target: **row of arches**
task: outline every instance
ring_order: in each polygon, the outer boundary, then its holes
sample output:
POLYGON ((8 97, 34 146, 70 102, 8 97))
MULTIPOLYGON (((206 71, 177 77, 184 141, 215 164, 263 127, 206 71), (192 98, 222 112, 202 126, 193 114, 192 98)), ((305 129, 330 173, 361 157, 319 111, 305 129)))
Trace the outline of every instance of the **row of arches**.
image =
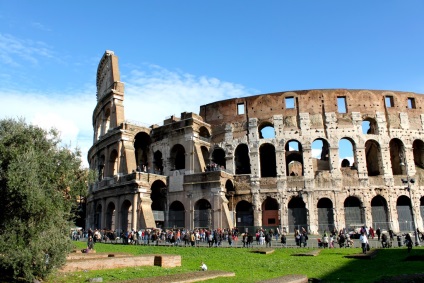
MULTIPOLYGON (((323 138, 317 138, 311 144, 311 151, 312 163, 314 171, 330 170, 335 166, 356 169, 360 166, 367 170, 368 176, 375 176, 382 175, 384 169, 383 156, 384 152, 381 147, 379 142, 373 139, 369 139, 364 143, 364 154, 361 149, 358 151, 356 142, 352 138, 346 137, 339 140, 338 145, 339 165, 330 162, 333 157, 331 149, 336 147, 323 138), (358 164, 358 160, 365 160, 366 164, 358 164), (358 155, 365 154, 364 159, 358 157, 358 155)), ((172 146, 166 160, 163 159, 163 153, 159 150, 151 152, 152 139, 149 132, 138 132, 134 138, 134 149, 137 168, 154 173, 163 174, 165 163, 169 165, 168 171, 176 170, 191 169, 195 168, 187 168, 187 150, 183 144, 176 144, 172 146)), ((305 169, 303 145, 296 138, 285 142, 285 167, 287 176, 303 176, 305 169)), ((264 143, 259 147, 260 177, 277 177, 277 166, 276 149, 273 143, 264 143)), ((388 145, 392 171, 393 175, 404 175, 406 170, 401 160, 405 155, 405 144, 398 138, 393 138, 388 145)), ((119 155, 116 148, 107 153, 110 156, 101 155, 97 160, 100 179, 104 177, 111 177, 119 173, 119 155)), ((249 145, 241 143, 235 149, 232 167, 235 174, 251 174, 250 150, 249 145)), ((232 153, 226 153, 221 147, 215 147, 211 150, 203 144, 197 158, 203 159, 203 164, 216 163, 219 167, 226 168, 228 160, 225 158, 232 153)), ((412 143, 414 163, 418 166, 424 168, 424 141, 417 139, 412 143)), ((378 127, 374 118, 367 118, 362 121, 364 133, 374 135, 378 133, 378 127)), ((263 123, 259 128, 261 138, 268 137, 267 133, 274 132, 273 125, 269 123, 263 123)), ((203 126, 199 128, 198 139, 208 140, 210 136, 209 130, 203 126)), ((101 127, 103 129, 107 128, 109 119, 108 109, 106 109, 101 127)), ((200 173, 204 168, 198 168, 200 173)))
MULTIPOLYGON (((289 140, 285 145, 286 176, 303 176, 305 170, 302 144, 296 140, 289 140)), ((364 165, 369 176, 377 176, 383 174, 383 152, 379 143, 375 140, 366 140, 364 153, 366 164, 364 165)), ((331 170, 331 153, 330 144, 324 139, 320 138, 313 141, 311 153, 312 157, 312 164, 315 171, 331 170)), ((342 138, 339 142, 339 154, 340 168, 351 168, 357 170, 361 164, 358 164, 358 152, 357 147, 353 140, 349 138, 342 138)), ((261 177, 276 177, 276 163, 277 163, 275 146, 269 143, 265 143, 260 146, 259 151, 261 170, 260 169, 261 177)), ((395 138, 389 141, 389 151, 392 170, 392 175, 406 175, 406 169, 403 162, 403 158, 406 158, 405 145, 400 139, 395 138)), ((250 158, 247 144, 240 144, 235 151, 235 156, 236 174, 250 174, 250 158)), ((416 139, 413 143, 413 157, 415 165, 424 169, 424 142, 416 139)), ((221 149, 214 149, 219 151, 221 149)))
MULTIPOLYGON (((150 138, 146 133, 136 135, 134 146, 137 163, 140 168, 145 168, 150 172, 159 174, 163 173, 164 167, 164 162, 162 156, 162 152, 158 150, 153 153, 153 168, 151 168, 149 163, 150 145, 150 138)), ((286 176, 304 176, 304 161, 302 144, 296 140, 289 140, 285 146, 286 176)), ((368 140, 365 144, 365 166, 369 176, 377 176, 383 174, 383 152, 379 143, 374 140, 368 140)), ((264 143, 259 147, 260 166, 261 177, 277 177, 276 167, 277 168, 276 150, 274 145, 269 143, 264 143)), ((315 170, 330 170, 331 166, 330 153, 330 144, 324 139, 316 139, 312 144, 312 149, 313 165, 315 170)), ((339 148, 340 168, 358 169, 358 153, 355 144, 352 139, 346 138, 342 138, 339 142, 339 148)), ((401 160, 405 155, 405 145, 400 139, 395 138, 389 141, 389 152, 392 170, 392 175, 406 175, 406 169, 401 160)), ((235 174, 251 174, 251 167, 249 149, 247 144, 240 144, 236 147, 234 158, 235 174)), ((100 176, 103 177, 107 176, 112 177, 118 173, 118 153, 115 149, 110 152, 109 158, 105 164, 106 158, 102 154, 98 160, 100 176), (107 171, 103 172, 105 166, 107 171)), ((171 170, 179 170, 186 169, 186 151, 183 145, 177 144, 171 148, 169 162, 171 166, 171 170)), ((413 143, 413 159, 416 166, 424 168, 424 142, 416 139, 413 143)), ((221 148, 217 147, 213 149, 210 160, 221 168, 226 168, 226 152, 221 148)), ((209 164, 209 150, 205 146, 201 146, 201 158, 203 158, 204 164, 209 164)))
MULTIPOLYGON (((324 197, 318 200, 315 208, 307 207, 305 202, 301 196, 293 196, 287 204, 287 225, 290 232, 299 227, 309 227, 309 213, 315 213, 316 224, 319 232, 340 228, 338 223, 344 223, 344 227, 356 227, 360 225, 366 225, 388 230, 393 228, 394 220, 398 223, 399 231, 409 231, 413 230, 412 208, 410 198, 404 195, 399 196, 396 201, 396 213, 391 212, 386 199, 380 194, 371 199, 368 208, 357 196, 349 196, 343 201, 344 219, 338 219, 335 206, 330 198, 324 197), (366 209, 371 209, 372 223, 366 223, 366 209), (396 214, 398 219, 393 219, 396 214)), ((194 202, 192 208, 186 206, 180 201, 173 201, 167 209, 166 190, 160 181, 152 187, 151 197, 152 201, 151 207, 157 224, 162 227, 187 227, 191 226, 186 222, 188 218, 195 227, 213 228, 214 218, 213 208, 209 200, 202 198, 194 202)), ((104 209, 100 203, 96 207, 94 221, 94 226, 100 229, 102 222, 106 229, 127 231, 139 225, 132 220, 133 204, 126 198, 119 207, 118 219, 116 215, 117 209, 115 202, 110 201, 104 209), (101 219, 104 214, 105 220, 101 219)), ((281 208, 277 200, 268 196, 262 203, 260 208, 263 226, 286 226, 281 220, 280 212, 281 208)), ((242 228, 254 226, 255 209, 253 204, 245 200, 240 200, 234 207, 236 227, 242 228)), ((420 198, 420 211, 424 222, 424 197, 420 198)))

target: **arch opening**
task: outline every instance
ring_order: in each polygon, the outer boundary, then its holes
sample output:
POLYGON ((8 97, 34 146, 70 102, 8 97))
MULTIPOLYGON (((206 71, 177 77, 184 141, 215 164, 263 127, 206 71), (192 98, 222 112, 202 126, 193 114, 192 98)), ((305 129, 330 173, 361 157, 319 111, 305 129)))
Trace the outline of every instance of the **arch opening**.
POLYGON ((276 160, 275 147, 271 144, 266 143, 262 145, 261 144, 260 150, 259 148, 260 154, 261 178, 262 177, 275 177, 277 176, 276 167, 276 160))

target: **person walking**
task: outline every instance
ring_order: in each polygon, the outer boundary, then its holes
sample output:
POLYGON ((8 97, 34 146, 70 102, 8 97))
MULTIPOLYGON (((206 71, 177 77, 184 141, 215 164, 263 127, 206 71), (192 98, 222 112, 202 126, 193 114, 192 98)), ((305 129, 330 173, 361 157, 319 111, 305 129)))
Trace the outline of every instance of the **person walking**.
POLYGON ((363 254, 366 254, 367 250, 368 243, 368 239, 365 232, 364 231, 361 235, 359 240, 360 240, 361 245, 363 254))
POLYGON ((380 241, 381 231, 380 227, 376 230, 377 238, 378 236, 378 241, 380 241))
POLYGON ((410 234, 408 232, 405 236, 405 245, 407 246, 408 252, 409 253, 412 249, 413 244, 412 243, 412 239, 410 234))

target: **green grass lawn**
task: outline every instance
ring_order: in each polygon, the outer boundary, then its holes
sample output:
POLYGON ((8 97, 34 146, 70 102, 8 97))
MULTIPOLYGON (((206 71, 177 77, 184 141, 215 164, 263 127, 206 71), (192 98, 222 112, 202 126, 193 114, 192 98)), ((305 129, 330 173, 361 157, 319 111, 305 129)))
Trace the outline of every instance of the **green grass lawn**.
MULTIPOLYGON (((208 269, 235 272, 236 276, 230 277, 218 278, 207 282, 255 282, 288 274, 304 274, 311 278, 319 278, 326 282, 374 282, 384 276, 391 276, 405 274, 424 273, 424 261, 405 261, 408 255, 418 255, 424 257, 424 248, 415 248, 408 254, 406 248, 381 249, 376 257, 372 259, 350 259, 343 256, 360 252, 360 248, 328 249, 322 249, 318 256, 292 256, 292 254, 309 250, 298 248, 276 248, 274 253, 268 254, 251 253, 252 249, 240 248, 219 248, 165 247, 120 245, 108 244, 96 244, 95 248, 98 253, 126 253, 135 255, 146 254, 179 254, 182 258, 182 266, 177 268, 143 267, 79 272, 55 275, 50 278, 48 282, 83 282, 90 278, 102 277, 104 282, 117 282, 130 279, 197 271, 202 261, 208 265, 208 269)), ((85 248, 85 242, 75 242, 78 249, 85 248)))

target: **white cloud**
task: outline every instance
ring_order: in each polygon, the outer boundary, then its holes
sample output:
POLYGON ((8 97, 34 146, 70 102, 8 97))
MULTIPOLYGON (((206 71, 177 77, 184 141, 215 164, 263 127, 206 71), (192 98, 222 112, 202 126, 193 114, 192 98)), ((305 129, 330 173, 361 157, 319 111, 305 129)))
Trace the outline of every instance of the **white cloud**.
POLYGON ((312 148, 311 151, 311 156, 314 158, 320 159, 321 157, 322 149, 316 149, 312 148))
POLYGON ((220 81, 219 79, 206 77, 197 77, 186 73, 175 71, 170 71, 157 66, 148 66, 146 71, 133 70, 126 80, 125 102, 126 119, 135 120, 151 124, 155 123, 161 125, 165 118, 174 114, 179 117, 181 112, 185 111, 190 112, 199 113, 200 106, 209 103, 230 98, 247 96, 252 94, 252 91, 246 89, 241 85, 220 81))
MULTIPOLYGON (((123 81, 126 87, 124 105, 126 119, 138 121, 151 125, 155 123, 162 125, 164 118, 174 114, 178 116, 184 111, 198 113, 200 105, 229 98, 248 96, 248 92, 243 86, 221 81, 215 78, 199 77, 179 72, 173 72, 153 65, 143 72, 134 71, 123 81)), ((61 140, 72 148, 79 147, 82 152, 83 165, 87 166, 87 153, 93 142, 92 114, 96 104, 96 93, 94 82, 92 86, 82 91, 69 93, 20 92, 8 90, 0 90, 3 108, 0 114, 0 118, 25 118, 26 122, 39 126, 45 129, 56 128, 61 132, 61 140)))
POLYGON ((63 144, 73 148, 77 147, 81 149, 83 155, 82 159, 84 166, 87 166, 86 155, 88 150, 92 143, 93 131, 92 133, 91 118, 92 112, 95 106, 95 92, 91 92, 68 94, 60 94, 52 93, 48 95, 34 92, 30 93, 21 93, 14 91, 4 91, 0 90, 0 97, 2 97, 2 105, 5 105, 0 114, 0 118, 24 118, 27 123, 33 124, 47 130, 53 128, 59 130, 63 144))
POLYGON ((34 65, 38 64, 39 60, 42 58, 53 58, 53 52, 51 47, 42 42, 38 41, 26 40, 20 39, 8 34, 0 34, 0 62, 5 65, 16 67, 23 65, 29 62, 34 65))

